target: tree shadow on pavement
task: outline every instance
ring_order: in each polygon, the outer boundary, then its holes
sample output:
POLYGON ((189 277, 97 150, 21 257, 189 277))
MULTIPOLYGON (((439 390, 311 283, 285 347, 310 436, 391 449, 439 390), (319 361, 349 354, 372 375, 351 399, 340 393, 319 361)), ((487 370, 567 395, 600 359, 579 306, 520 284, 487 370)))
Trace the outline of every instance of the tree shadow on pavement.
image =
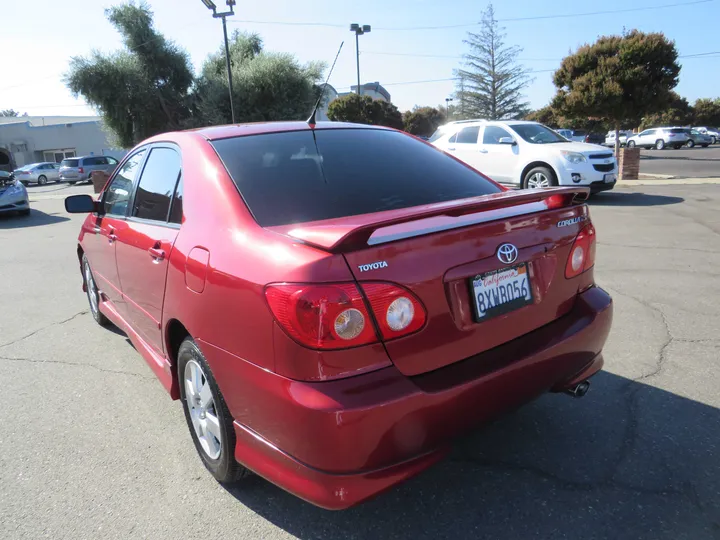
POLYGON ((0 230, 25 228, 48 225, 61 222, 67 221, 71 218, 55 214, 50 214, 31 208, 31 212, 29 216, 25 216, 16 214, 0 214, 0 230))
POLYGON ((556 538, 671 539, 681 538, 704 539, 720 538, 720 461, 717 454, 720 443, 720 429, 719 409, 624 377, 602 372, 594 378, 589 394, 580 400, 551 393, 459 442, 449 457, 417 477, 368 502, 345 511, 332 512, 316 508, 256 476, 229 490, 240 502, 297 538, 509 538, 513 539, 556 538))
POLYGON ((642 207, 668 205, 681 203, 685 200, 681 197, 642 193, 617 191, 618 192, 609 192, 599 193, 593 196, 588 202, 591 206, 638 206, 642 207))

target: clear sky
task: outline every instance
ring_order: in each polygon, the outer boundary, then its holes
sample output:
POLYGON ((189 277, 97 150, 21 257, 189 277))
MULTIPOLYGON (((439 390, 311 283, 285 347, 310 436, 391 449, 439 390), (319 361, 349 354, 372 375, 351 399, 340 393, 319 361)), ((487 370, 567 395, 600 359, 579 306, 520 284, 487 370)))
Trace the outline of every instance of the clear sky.
MULTIPOLYGON (((417 105, 438 105, 454 91, 451 78, 467 47, 462 43, 467 31, 476 29, 486 2, 469 0, 362 0, 357 2, 320 0, 269 0, 262 2, 237 1, 235 18, 228 19, 229 27, 258 32, 263 38, 267 49, 293 53, 300 61, 323 60, 330 64, 341 41, 346 41, 330 83, 341 92, 356 82, 354 35, 348 29, 349 23, 371 24, 373 32, 360 37, 362 82, 380 81, 391 92, 393 102, 403 111, 417 105), (394 84, 413 81, 435 81, 410 84, 394 84), (298 23, 324 23, 317 27, 298 23), (411 31, 406 27, 427 27, 411 31)), ((683 58, 678 92, 692 102, 699 97, 720 97, 720 0, 632 0, 606 0, 592 3, 573 0, 504 0, 495 2, 496 16, 507 31, 507 43, 522 47, 522 64, 536 72, 526 94, 533 109, 545 105, 554 93, 551 77, 561 58, 584 43, 591 42, 601 35, 622 33, 623 28, 662 32, 675 41, 680 55, 713 54, 683 58), (635 9, 622 13, 576 16, 581 13, 635 9)), ((109 52, 122 47, 118 34, 104 17, 103 8, 113 3, 90 0, 36 0, 30 3, 9 0, 3 3, 0 26, 0 109, 11 108, 34 115, 93 115, 92 109, 72 97, 61 81, 71 56, 86 55, 94 48, 109 52)), ((207 55, 222 44, 221 21, 213 19, 200 0, 149 0, 158 30, 187 50, 197 71, 207 55)))

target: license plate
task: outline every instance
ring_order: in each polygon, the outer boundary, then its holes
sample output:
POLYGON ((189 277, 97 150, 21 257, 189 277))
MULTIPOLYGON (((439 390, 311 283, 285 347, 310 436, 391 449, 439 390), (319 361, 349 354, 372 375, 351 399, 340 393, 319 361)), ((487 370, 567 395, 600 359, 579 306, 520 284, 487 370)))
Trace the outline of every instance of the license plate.
POLYGON ((515 266, 489 272, 476 276, 470 280, 470 288, 472 292, 475 309, 475 321, 481 322, 496 316, 504 314, 532 303, 532 295, 527 265, 523 263, 515 266))
POLYGON ((604 182, 607 183, 611 183, 616 181, 616 175, 614 174, 605 174, 604 177, 604 182))

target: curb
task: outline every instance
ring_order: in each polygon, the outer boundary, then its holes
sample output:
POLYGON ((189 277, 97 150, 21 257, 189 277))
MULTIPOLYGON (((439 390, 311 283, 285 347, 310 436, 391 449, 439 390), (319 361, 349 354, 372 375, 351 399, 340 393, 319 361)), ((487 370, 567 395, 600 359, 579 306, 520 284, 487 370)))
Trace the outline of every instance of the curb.
POLYGON ((672 179, 677 178, 677 176, 671 175, 660 174, 652 173, 639 173, 639 177, 645 177, 639 179, 672 179))
POLYGON ((714 184, 720 184, 720 177, 711 177, 709 178, 685 178, 663 179, 650 179, 628 180, 619 180, 616 185, 620 186, 661 185, 691 185, 714 184))

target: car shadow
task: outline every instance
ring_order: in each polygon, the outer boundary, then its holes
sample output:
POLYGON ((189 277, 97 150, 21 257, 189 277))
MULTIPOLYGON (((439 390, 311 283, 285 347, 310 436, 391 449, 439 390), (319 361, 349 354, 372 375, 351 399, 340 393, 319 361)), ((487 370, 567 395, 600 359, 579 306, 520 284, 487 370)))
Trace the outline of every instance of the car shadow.
POLYGON ((417 477, 365 503, 345 511, 333 512, 317 508, 254 475, 228 491, 240 502, 295 537, 303 539, 318 538, 596 538, 699 539, 720 537, 720 463, 716 453, 720 445, 720 419, 720 409, 618 375, 602 372, 594 378, 590 392, 582 400, 552 393, 460 440, 448 458, 417 477))
POLYGON ((25 228, 49 225, 61 222, 68 221, 70 218, 53 213, 49 214, 38 210, 31 207, 31 211, 29 216, 25 216, 16 214, 0 214, 0 230, 25 228))
POLYGON ((617 191, 615 192, 604 192, 593 195, 588 201, 589 205, 606 206, 658 206, 682 203, 684 200, 682 197, 640 193, 638 192, 629 192, 617 191))

